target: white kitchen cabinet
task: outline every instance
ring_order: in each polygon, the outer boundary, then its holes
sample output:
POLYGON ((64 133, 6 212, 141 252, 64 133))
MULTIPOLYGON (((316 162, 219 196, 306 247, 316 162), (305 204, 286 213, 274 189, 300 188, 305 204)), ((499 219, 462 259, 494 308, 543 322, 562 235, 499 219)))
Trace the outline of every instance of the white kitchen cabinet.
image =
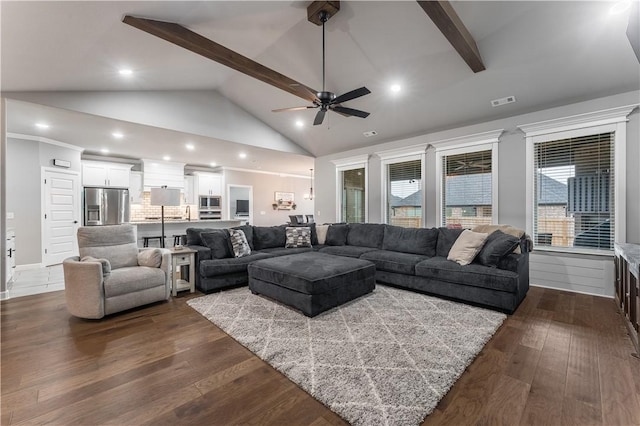
POLYGON ((195 188, 195 176, 184 176, 184 180, 183 203, 186 204, 198 204, 195 188))
POLYGON ((91 161, 83 161, 82 166, 82 178, 83 186, 98 187, 129 188, 130 182, 130 173, 132 165, 127 164, 91 161))
POLYGON ((143 204, 143 173, 138 171, 132 171, 130 175, 129 195, 131 204, 143 204))
POLYGON ((222 195, 222 175, 218 174, 204 173, 197 173, 198 195, 222 195))
POLYGON ((144 190, 150 190, 150 188, 166 186, 169 188, 173 188, 184 189, 184 163, 179 163, 173 162, 143 159, 143 172, 144 170, 143 180, 144 190))

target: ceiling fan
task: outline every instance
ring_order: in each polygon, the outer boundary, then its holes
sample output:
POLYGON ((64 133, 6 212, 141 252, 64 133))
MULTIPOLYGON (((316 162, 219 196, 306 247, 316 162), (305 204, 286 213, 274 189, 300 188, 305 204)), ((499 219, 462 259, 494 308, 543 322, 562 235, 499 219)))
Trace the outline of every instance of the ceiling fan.
POLYGON ((322 39, 322 60, 323 64, 322 75, 322 91, 316 93, 316 99, 312 100, 313 105, 278 109, 272 111, 277 112, 294 111, 307 109, 320 108, 315 117, 313 125, 321 125, 328 110, 331 110, 347 117, 352 116, 365 118, 371 114, 361 110, 344 107, 340 104, 371 93, 369 89, 364 86, 338 96, 331 92, 325 90, 325 23, 330 18, 330 14, 324 10, 319 13, 319 17, 322 25, 323 36, 322 39))
POLYGON ((491 166, 491 160, 479 160, 481 161, 473 160, 466 161, 460 160, 454 160, 460 165, 454 168, 453 167, 453 171, 465 170, 469 168, 478 168, 483 169, 487 168, 491 166))

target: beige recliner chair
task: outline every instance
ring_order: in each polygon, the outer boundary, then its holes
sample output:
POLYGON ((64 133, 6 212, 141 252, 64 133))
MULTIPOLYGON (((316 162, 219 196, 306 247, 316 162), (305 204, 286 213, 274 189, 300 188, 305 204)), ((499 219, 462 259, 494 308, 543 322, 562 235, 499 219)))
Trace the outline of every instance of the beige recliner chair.
POLYGON ((110 314, 158 301, 166 300, 170 297, 171 283, 171 255, 169 250, 154 248, 138 249, 136 239, 136 228, 130 224, 119 225, 80 227, 77 236, 80 256, 66 259, 63 264, 67 310, 76 317, 91 319, 98 319, 110 314))

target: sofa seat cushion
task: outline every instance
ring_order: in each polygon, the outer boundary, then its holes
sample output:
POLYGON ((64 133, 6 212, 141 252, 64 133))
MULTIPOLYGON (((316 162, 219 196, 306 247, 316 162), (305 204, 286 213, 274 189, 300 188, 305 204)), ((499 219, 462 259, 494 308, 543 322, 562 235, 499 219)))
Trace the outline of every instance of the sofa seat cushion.
POLYGON ((240 272, 247 272, 247 265, 251 262, 276 256, 274 254, 264 253, 253 253, 250 255, 237 258, 217 259, 204 260, 199 263, 200 275, 205 278, 240 272))
POLYGON ((518 290, 516 284, 518 277, 517 273, 489 267, 478 264, 460 265, 454 261, 450 261, 443 257, 434 257, 418 263, 415 267, 415 275, 418 276, 458 284, 514 293, 518 290))
POLYGON ((344 256, 358 258, 363 254, 369 252, 378 250, 376 248, 355 246, 343 245, 345 246, 327 246, 319 250, 322 253, 340 256, 344 256))
POLYGON ((265 253, 275 255, 285 255, 301 253, 313 251, 312 247, 285 248, 282 247, 276 247, 270 248, 255 251, 255 253, 265 253))
POLYGON ((367 252, 361 255, 360 259, 368 260, 375 264, 377 270, 385 271, 410 275, 415 275, 415 265, 424 260, 428 259, 428 256, 384 250, 377 250, 375 251, 367 252))
POLYGON ((370 262, 358 259, 348 259, 344 257, 334 256, 321 253, 311 252, 293 255, 277 257, 253 263, 249 266, 249 272, 250 280, 255 279, 306 294, 321 294, 336 289, 347 287, 352 283, 366 279, 372 279, 375 274, 375 266, 370 262))
POLYGON ((125 267, 112 270, 110 275, 104 278, 104 290, 106 298, 127 294, 160 286, 165 286, 166 282, 166 278, 165 273, 162 269, 142 266, 136 266, 134 267, 125 267))

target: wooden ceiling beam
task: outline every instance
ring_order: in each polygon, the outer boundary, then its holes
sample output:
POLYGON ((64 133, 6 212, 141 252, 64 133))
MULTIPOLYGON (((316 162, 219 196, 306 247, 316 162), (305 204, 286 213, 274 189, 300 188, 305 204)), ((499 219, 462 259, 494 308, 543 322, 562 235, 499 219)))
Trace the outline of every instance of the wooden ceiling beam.
POLYGON ((123 22, 145 32, 167 41, 259 80, 303 99, 313 102, 317 100, 317 91, 258 63, 194 32, 176 23, 159 21, 125 15, 123 22))
POLYGON ((486 69, 484 65, 475 41, 453 8, 449 1, 442 0, 434 1, 423 1, 417 0, 418 3, 471 69, 475 73, 482 71, 486 69))

